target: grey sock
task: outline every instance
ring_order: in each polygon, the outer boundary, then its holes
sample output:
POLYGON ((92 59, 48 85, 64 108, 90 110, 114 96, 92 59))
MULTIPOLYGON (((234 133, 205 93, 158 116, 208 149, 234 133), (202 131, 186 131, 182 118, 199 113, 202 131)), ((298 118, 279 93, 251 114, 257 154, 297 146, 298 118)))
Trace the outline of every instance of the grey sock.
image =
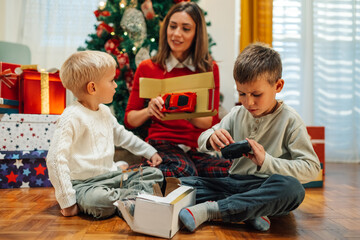
POLYGON ((221 215, 217 202, 203 202, 205 203, 198 204, 191 207, 185 208, 180 211, 179 215, 180 219, 189 231, 193 232, 199 226, 206 221, 216 219, 220 219, 221 215))
POLYGON ((244 222, 252 226, 257 230, 260 231, 265 231, 269 230, 271 224, 269 218, 265 216, 261 217, 258 217, 254 219, 248 220, 247 220, 244 222))

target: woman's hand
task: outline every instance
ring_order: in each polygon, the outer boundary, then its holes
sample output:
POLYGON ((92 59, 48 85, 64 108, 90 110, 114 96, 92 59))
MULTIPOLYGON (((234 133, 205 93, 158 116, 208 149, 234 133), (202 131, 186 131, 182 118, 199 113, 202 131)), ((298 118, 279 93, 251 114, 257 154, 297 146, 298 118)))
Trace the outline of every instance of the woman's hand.
POLYGON ((160 163, 161 165, 162 159, 158 153, 155 153, 147 162, 151 167, 155 167, 159 165, 160 163))
POLYGON ((244 154, 244 156, 252 160, 257 166, 261 167, 265 159, 265 151, 263 146, 255 141, 256 140, 252 140, 247 138, 246 139, 249 143, 252 149, 253 153, 254 154, 248 153, 249 154, 244 154))
POLYGON ((220 151, 221 148, 225 147, 225 146, 235 142, 228 131, 224 129, 218 129, 210 136, 209 141, 210 144, 213 149, 217 151, 220 151))
POLYGON ((79 210, 77 204, 76 204, 72 205, 73 206, 67 208, 61 209, 61 214, 66 217, 76 216, 79 212, 79 210))
POLYGON ((161 112, 162 108, 163 108, 164 102, 162 98, 162 97, 159 96, 155 98, 152 98, 148 104, 147 111, 148 114, 151 118, 151 116, 155 116, 157 118, 161 120, 165 115, 161 112))

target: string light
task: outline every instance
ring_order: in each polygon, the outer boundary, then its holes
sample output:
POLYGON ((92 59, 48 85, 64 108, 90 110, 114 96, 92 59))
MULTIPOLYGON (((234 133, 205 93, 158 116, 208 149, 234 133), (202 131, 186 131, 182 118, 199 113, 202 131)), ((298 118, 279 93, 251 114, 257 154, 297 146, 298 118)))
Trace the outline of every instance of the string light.
POLYGON ((104 10, 106 5, 106 2, 102 1, 100 1, 99 4, 99 8, 100 10, 104 10))
POLYGON ((126 32, 124 32, 124 34, 126 37, 128 33, 126 32))
POLYGON ((155 38, 151 38, 150 40, 151 42, 155 42, 155 38))

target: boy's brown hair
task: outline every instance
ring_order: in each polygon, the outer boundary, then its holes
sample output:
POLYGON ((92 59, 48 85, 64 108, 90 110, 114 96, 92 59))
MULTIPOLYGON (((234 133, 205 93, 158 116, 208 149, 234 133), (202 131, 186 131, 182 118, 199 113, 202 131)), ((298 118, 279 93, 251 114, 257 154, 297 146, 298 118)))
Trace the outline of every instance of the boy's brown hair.
POLYGON ((233 76, 235 80, 241 84, 252 82, 262 75, 266 74, 268 82, 272 85, 276 83, 278 79, 281 79, 282 75, 282 65, 281 58, 279 53, 266 44, 257 42, 249 45, 239 54, 236 60, 234 65, 233 76))

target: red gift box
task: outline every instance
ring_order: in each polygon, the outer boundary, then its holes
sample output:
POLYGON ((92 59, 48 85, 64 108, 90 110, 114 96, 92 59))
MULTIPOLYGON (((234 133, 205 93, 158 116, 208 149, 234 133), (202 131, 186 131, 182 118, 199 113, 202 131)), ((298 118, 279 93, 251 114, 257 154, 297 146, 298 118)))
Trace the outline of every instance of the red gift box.
POLYGON ((2 62, 0 62, 0 97, 5 99, 14 100, 19 100, 19 84, 18 77, 15 73, 15 68, 20 67, 20 66, 21 65, 2 62))
POLYGON ((36 70, 24 69, 20 77, 20 112, 26 114, 62 114, 62 113, 66 106, 66 90, 63 86, 60 79, 58 72, 54 73, 40 72, 36 70))
POLYGON ((323 176, 325 173, 325 127, 323 126, 308 126, 307 129, 309 136, 310 136, 313 147, 318 157, 323 170, 323 176))
POLYGON ((321 167, 321 169, 316 179, 308 183, 304 184, 305 189, 306 188, 319 187, 323 187, 325 171, 325 127, 321 126, 308 126, 307 129, 309 135, 311 139, 311 142, 316 153, 319 159, 321 167))

